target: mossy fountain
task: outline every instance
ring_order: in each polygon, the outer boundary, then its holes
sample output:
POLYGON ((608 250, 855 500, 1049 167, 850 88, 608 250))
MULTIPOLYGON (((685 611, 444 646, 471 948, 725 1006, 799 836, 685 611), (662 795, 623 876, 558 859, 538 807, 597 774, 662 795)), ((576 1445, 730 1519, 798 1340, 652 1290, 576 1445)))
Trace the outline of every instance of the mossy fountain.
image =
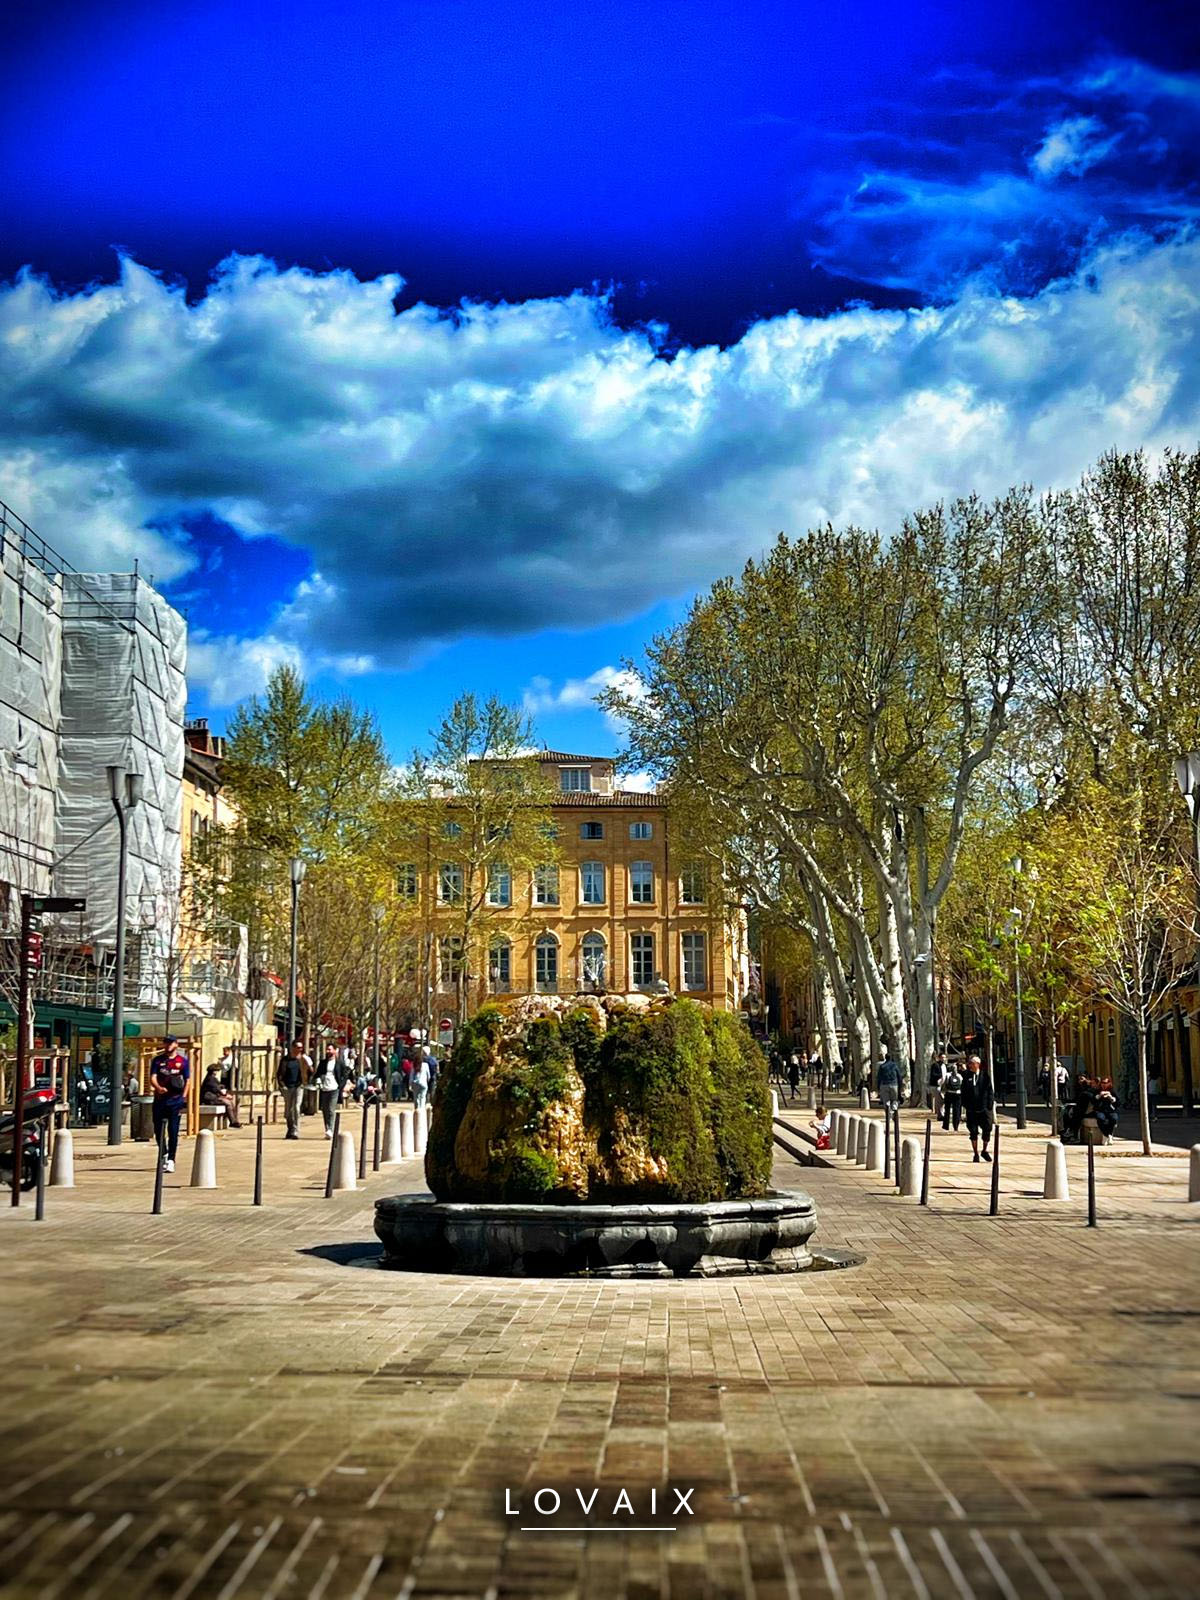
POLYGON ((485 1006, 463 1030, 438 1090, 425 1159, 431 1195, 399 1195, 377 1201, 375 1225, 387 1265, 415 1270, 522 1275, 676 1276, 800 1270, 812 1264, 807 1243, 816 1226, 814 1205, 807 1194, 769 1190, 772 1150, 770 1100, 763 1057, 740 1019, 686 1000, 582 996, 577 998, 535 997, 485 1006))

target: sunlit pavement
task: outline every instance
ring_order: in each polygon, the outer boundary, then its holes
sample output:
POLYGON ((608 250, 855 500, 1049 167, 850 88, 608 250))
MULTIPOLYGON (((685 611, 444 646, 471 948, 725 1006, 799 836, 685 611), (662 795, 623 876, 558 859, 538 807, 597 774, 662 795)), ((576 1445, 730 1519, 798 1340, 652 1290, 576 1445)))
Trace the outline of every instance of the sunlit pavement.
MULTIPOLYGON (((966 1139, 935 1130, 930 1207, 900 1198, 882 1178, 841 1161, 827 1170, 778 1161, 776 1183, 809 1188, 819 1204, 821 1243, 866 1252, 864 1266, 798 1276, 664 1284, 460 1279, 388 1273, 373 1267, 371 1203, 378 1194, 424 1186, 415 1160, 370 1176, 359 1191, 323 1199, 327 1145, 307 1118, 298 1144, 268 1129, 263 1208, 252 1207, 253 1131, 218 1136, 218 1190, 189 1190, 190 1144, 166 1183, 162 1216, 150 1216, 154 1152, 143 1144, 107 1151, 97 1135, 77 1134, 75 1191, 49 1190, 46 1221, 34 1222, 32 1201, 0 1218, 5 1245, 2 1500, 4 1594, 82 1596, 675 1596, 1183 1596, 1200 1592, 1197 1510, 1200 1403, 1200 1206, 1188 1204, 1186 1157, 1098 1153, 1098 1228, 1086 1227, 1085 1152, 1069 1151, 1071 1201, 1039 1199, 1045 1129, 1002 1129, 1000 1215, 987 1216, 990 1169, 972 1164, 966 1139), (600 1483, 609 1508, 619 1487, 695 1486, 675 1533, 522 1533, 503 1496, 600 1483)), ((904 1132, 920 1135, 925 1119, 906 1112, 904 1132)))

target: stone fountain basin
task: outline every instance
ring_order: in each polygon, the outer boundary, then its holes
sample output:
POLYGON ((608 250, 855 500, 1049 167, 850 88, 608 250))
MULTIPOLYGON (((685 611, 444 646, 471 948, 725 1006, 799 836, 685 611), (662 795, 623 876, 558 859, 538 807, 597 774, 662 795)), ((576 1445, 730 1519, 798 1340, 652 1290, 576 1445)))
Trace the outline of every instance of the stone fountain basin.
POLYGON ((763 1198, 698 1204, 640 1203, 605 1205, 502 1204, 442 1202, 427 1194, 391 1196, 375 1202, 375 1231, 384 1246, 383 1265, 404 1270, 506 1276, 707 1277, 734 1274, 795 1272, 813 1265, 807 1244, 817 1225, 814 1200, 802 1191, 773 1191, 763 1198))

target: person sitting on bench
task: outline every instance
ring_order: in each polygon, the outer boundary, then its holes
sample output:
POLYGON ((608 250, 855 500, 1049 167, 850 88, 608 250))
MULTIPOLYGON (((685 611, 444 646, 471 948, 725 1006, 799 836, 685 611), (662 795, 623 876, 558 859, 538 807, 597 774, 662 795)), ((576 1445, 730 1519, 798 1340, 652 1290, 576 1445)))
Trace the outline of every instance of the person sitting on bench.
POLYGON ((226 1090, 222 1083, 218 1068, 216 1064, 210 1065, 202 1082, 200 1092, 200 1105, 224 1107, 227 1113, 229 1127, 240 1128, 242 1125, 237 1117, 237 1105, 234 1096, 226 1090))

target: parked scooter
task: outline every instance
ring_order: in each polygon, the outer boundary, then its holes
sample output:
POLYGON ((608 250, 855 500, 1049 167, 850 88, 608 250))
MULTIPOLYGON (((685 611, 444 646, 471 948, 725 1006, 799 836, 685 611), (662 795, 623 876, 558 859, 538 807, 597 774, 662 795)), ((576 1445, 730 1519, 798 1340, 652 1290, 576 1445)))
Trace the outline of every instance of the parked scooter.
MULTIPOLYGON (((22 1190, 32 1190, 37 1181, 42 1125, 52 1117, 57 1104, 55 1092, 49 1089, 28 1090, 25 1095, 22 1132, 21 1169, 20 1186, 22 1190)), ((13 1171, 13 1153, 15 1122, 15 1113, 8 1109, 0 1117, 0 1190, 11 1187, 13 1171)))

